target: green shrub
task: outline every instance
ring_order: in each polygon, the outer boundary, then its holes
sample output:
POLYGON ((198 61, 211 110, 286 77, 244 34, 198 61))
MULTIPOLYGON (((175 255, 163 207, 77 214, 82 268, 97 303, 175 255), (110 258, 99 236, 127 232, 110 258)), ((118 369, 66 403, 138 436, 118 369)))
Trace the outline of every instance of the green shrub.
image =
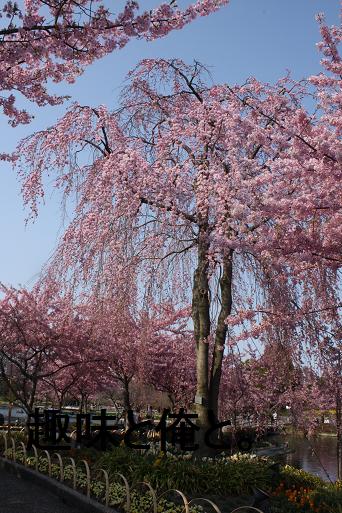
POLYGON ((333 485, 327 485, 326 487, 317 489, 311 492, 310 496, 314 503, 316 508, 318 508, 320 513, 342 513, 342 490, 333 485))
POLYGON ((113 483, 110 485, 109 492, 109 504, 112 506, 117 506, 117 507, 124 504, 126 500, 126 491, 124 486, 118 483, 113 483))
POLYGON ((321 478, 303 470, 299 469, 286 465, 281 467, 279 475, 279 482, 284 482, 285 488, 298 487, 309 488, 313 488, 324 487, 326 484, 321 478))
POLYGON ((117 472, 123 473, 130 483, 134 483, 147 480, 155 488, 161 491, 173 488, 179 489, 186 494, 192 495, 196 494, 217 495, 235 495, 248 494, 255 486, 266 489, 270 485, 272 473, 269 468, 269 463, 263 459, 253 458, 238 458, 234 459, 226 458, 204 461, 186 460, 182 458, 161 456, 157 457, 152 455, 142 455, 133 450, 125 448, 116 448, 100 457, 97 463, 97 467, 107 470, 112 479, 117 472))
POLYGON ((299 470, 289 467, 284 467, 281 472, 287 479, 281 482, 273 492, 275 496, 272 499, 275 505, 275 512, 278 513, 277 506, 282 513, 282 507, 288 506, 288 511, 292 511, 294 507, 299 508, 302 513, 308 513, 312 512, 321 513, 342 513, 342 490, 339 483, 332 484, 323 481, 315 476, 299 470))

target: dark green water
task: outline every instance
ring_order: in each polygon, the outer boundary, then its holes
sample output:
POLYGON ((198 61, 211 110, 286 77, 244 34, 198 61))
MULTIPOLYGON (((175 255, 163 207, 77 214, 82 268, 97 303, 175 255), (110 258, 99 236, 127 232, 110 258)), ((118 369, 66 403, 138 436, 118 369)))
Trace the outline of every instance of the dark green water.
POLYGON ((297 435, 289 435, 285 436, 272 438, 280 443, 288 442, 289 448, 294 449, 294 453, 283 456, 281 460, 284 463, 310 472, 317 475, 323 479, 329 481, 328 475, 333 482, 337 479, 336 450, 336 437, 332 436, 319 436, 309 441, 302 437, 297 435))

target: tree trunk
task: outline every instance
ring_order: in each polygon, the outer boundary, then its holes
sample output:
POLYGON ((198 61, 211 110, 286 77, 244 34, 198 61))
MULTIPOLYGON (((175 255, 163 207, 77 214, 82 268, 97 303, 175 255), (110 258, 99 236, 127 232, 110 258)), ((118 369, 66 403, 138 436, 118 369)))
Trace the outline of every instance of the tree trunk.
POLYGON ((210 377, 209 400, 209 406, 213 411, 216 418, 218 417, 218 402, 222 369, 223 356, 227 332, 227 326, 225 321, 231 312, 232 302, 232 259, 233 251, 230 251, 229 254, 224 257, 223 264, 223 271, 222 276, 219 281, 221 298, 221 307, 218 319, 215 337, 210 377))
POLYGON ((82 414, 84 410, 84 401, 85 397, 83 393, 81 392, 80 396, 79 409, 79 413, 82 414))
POLYGON ((58 401, 58 409, 61 410, 63 406, 64 400, 64 394, 62 393, 58 401))
POLYGON ((86 414, 88 412, 89 408, 89 394, 85 394, 84 405, 86 414))
POLYGON ((170 393, 167 394, 171 405, 171 410, 174 411, 175 409, 175 400, 172 394, 170 393))
POLYGON ((124 377, 123 384, 123 402, 125 411, 131 410, 131 403, 129 386, 130 384, 130 379, 126 377, 124 377))
POLYGON ((194 275, 192 310, 192 315, 196 345, 196 372, 197 378, 196 401, 196 409, 198 416, 199 425, 202 430, 206 430, 209 426, 208 415, 209 397, 208 378, 208 359, 209 353, 208 342, 208 338, 210 334, 210 313, 208 267, 208 242, 206 228, 200 229, 198 249, 198 263, 194 275))
POLYGON ((337 479, 341 481, 342 475, 342 408, 340 391, 338 390, 336 397, 336 418, 337 440, 337 451, 336 455, 337 459, 337 479))
POLYGON ((38 383, 38 381, 36 377, 35 377, 33 378, 32 379, 32 388, 29 395, 28 408, 28 413, 32 413, 34 409, 36 394, 37 387, 38 383))

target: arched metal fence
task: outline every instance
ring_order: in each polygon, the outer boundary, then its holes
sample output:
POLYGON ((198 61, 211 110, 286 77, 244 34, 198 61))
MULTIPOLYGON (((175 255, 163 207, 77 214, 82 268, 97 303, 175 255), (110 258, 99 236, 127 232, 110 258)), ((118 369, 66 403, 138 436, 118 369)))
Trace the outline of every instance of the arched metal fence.
MULTIPOLYGON (((204 513, 221 513, 220 508, 212 501, 206 498, 200 497, 189 500, 182 491, 174 489, 167 490, 158 495, 156 491, 149 482, 136 483, 135 486, 131 486, 124 475, 120 473, 115 474, 118 479, 114 482, 110 480, 106 469, 97 469, 93 472, 86 460, 80 460, 77 464, 72 457, 62 458, 60 454, 55 452, 51 454, 48 450, 44 449, 39 453, 35 445, 32 445, 32 452, 33 456, 29 456, 25 445, 22 441, 16 442, 15 438, 2 431, 4 449, 2 453, 2 457, 35 469, 66 484, 90 497, 94 488, 95 483, 101 483, 102 496, 101 503, 105 505, 109 513, 113 511, 110 506, 110 494, 112 485, 120 483, 125 496, 121 502, 125 513, 135 513, 132 508, 133 499, 138 485, 145 488, 150 498, 150 506, 144 511, 151 513, 158 513, 158 508, 168 496, 178 497, 182 513, 191 513, 198 510, 194 507, 201 505, 204 513)), ((234 509, 230 513, 246 513, 250 512, 263 513, 259 508, 245 505, 234 509)), ((175 501, 175 510, 177 505, 175 501)))

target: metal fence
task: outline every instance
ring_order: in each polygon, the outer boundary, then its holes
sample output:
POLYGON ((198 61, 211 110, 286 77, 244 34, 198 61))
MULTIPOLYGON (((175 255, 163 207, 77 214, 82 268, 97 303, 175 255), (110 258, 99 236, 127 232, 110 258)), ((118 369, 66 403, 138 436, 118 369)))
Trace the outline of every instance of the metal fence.
MULTIPOLYGON (((4 449, 2 457, 7 460, 22 464, 26 467, 33 466, 36 472, 40 472, 39 465, 43 459, 46 460, 46 465, 47 475, 53 479, 53 468, 58 467, 58 476, 56 476, 59 481, 70 485, 73 489, 83 493, 89 498, 91 497, 92 484, 101 480, 104 486, 104 498, 101 503, 105 505, 109 513, 114 511, 110 506, 110 488, 113 483, 110 479, 108 473, 105 469, 97 469, 93 472, 86 460, 81 460, 76 463, 75 459, 71 457, 62 458, 60 454, 55 452, 53 453, 47 450, 41 450, 40 455, 36 446, 32 444, 32 450, 33 456, 29 458, 25 444, 21 441, 19 442, 5 432, 1 433, 4 443, 4 449), (78 472, 81 470, 86 477, 85 484, 81 489, 77 484, 78 472), (68 477, 66 480, 66 469, 68 469, 68 477), (29 465, 30 461, 34 465, 29 465)), ((205 506, 208 512, 222 513, 220 509, 212 500, 203 497, 193 498, 190 501, 182 491, 175 489, 167 490, 158 495, 157 491, 147 482, 136 483, 133 487, 128 481, 124 475, 120 473, 116 473, 117 482, 121 483, 125 491, 124 509, 126 513, 132 513, 132 493, 137 490, 137 486, 144 488, 150 496, 152 500, 151 502, 150 513, 158 513, 158 506, 162 500, 171 495, 177 496, 182 506, 182 512, 187 513, 191 513, 191 507, 197 505, 205 506)), ((232 513, 252 511, 258 513, 263 513, 261 510, 253 506, 245 506, 236 508, 230 512, 232 513)))

